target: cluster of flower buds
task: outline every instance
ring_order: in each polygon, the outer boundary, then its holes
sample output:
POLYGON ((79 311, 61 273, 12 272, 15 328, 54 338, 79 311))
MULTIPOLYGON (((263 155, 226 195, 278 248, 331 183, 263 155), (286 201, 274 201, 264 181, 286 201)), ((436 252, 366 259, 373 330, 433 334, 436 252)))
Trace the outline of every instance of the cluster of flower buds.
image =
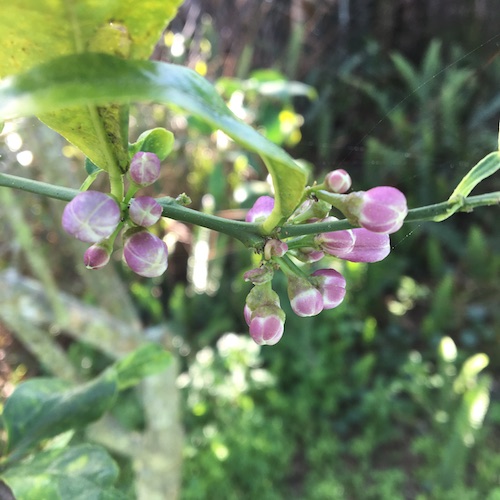
POLYGON ((160 174, 160 160, 155 153, 140 151, 132 157, 128 174, 130 185, 128 191, 123 200, 116 200, 112 195, 90 190, 81 192, 65 206, 62 218, 62 225, 65 231, 79 240, 92 244, 84 253, 84 265, 90 269, 98 269, 103 267, 109 262, 116 236, 123 230, 123 257, 125 262, 132 271, 144 277, 156 277, 164 273, 168 265, 168 251, 164 241, 146 229, 158 222, 162 213, 162 208, 154 198, 147 196, 132 197, 140 188, 150 185, 158 179, 160 174))
MULTIPOLYGON (((306 189, 309 196, 297 209, 286 223, 290 225, 309 223, 339 221, 329 213, 334 209, 341 212, 353 228, 332 231, 282 240, 269 239, 264 247, 261 267, 247 272, 243 278, 255 284, 247 298, 245 309, 245 318, 254 341, 261 345, 273 345, 283 336, 285 316, 279 305, 279 298, 270 286, 273 273, 278 269, 284 272, 288 281, 288 296, 292 311, 300 317, 315 316, 325 309, 336 308, 343 300, 346 293, 346 281, 340 272, 329 267, 321 267, 322 261, 332 262, 324 257, 334 257, 348 261, 369 263, 381 261, 390 254, 390 234, 400 229, 408 211, 405 195, 394 187, 380 186, 369 190, 348 193, 352 183, 350 176, 344 169, 338 169, 327 174, 323 183, 306 189), (298 262, 312 265, 313 269, 302 266, 298 262)), ((264 221, 274 208, 274 198, 262 195, 247 213, 245 221, 257 223, 264 221)))

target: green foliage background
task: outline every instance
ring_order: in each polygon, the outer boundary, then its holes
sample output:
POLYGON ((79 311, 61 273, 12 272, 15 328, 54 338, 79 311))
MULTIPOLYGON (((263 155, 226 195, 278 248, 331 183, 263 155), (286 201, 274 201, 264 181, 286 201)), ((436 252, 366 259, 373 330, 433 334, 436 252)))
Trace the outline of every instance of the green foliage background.
MULTIPOLYGON (((392 237, 393 250, 385 262, 365 266, 346 264, 342 270, 349 284, 345 304, 316 318, 298 319, 287 309, 286 333, 277 348, 262 348, 256 363, 267 372, 266 384, 256 384, 252 372, 256 369, 243 358, 239 369, 250 383, 229 399, 225 391, 238 372, 225 349, 225 337, 214 345, 221 331, 244 331, 240 308, 248 289, 238 274, 220 270, 250 267, 249 257, 218 240, 208 267, 213 287, 186 300, 182 284, 171 295, 170 310, 193 354, 187 355, 185 384, 187 441, 183 497, 191 499, 220 494, 223 498, 392 499, 498 498, 500 488, 496 474, 499 414, 495 382, 498 376, 498 341, 500 318, 495 304, 499 298, 500 235, 496 222, 498 208, 453 217, 442 224, 414 223, 392 237), (258 448, 262 438, 274 445, 269 449, 258 448)), ((263 75, 252 66, 267 47, 247 38, 247 45, 234 47, 243 55, 253 52, 253 63, 239 59, 238 79, 219 83, 227 99, 243 94, 243 108, 262 132, 291 148, 294 156, 308 160, 316 180, 332 168, 344 167, 353 175, 355 189, 381 184, 396 185, 406 193, 412 207, 448 198, 453 185, 482 152, 497 144, 499 70, 492 44, 472 53, 485 39, 461 47, 459 39, 430 39, 404 54, 394 45, 391 53, 375 39, 354 40, 348 50, 335 50, 319 65, 301 74, 299 68, 308 66, 307 56, 299 50, 296 77, 316 89, 316 97, 296 96, 291 91, 269 95, 262 91, 263 75), (290 131, 303 119, 298 142, 290 131), (299 117, 285 123, 286 110, 299 117)), ((216 208, 226 208, 227 194, 244 188, 250 200, 261 192, 262 173, 249 184, 233 173, 223 176, 234 165, 254 165, 252 157, 223 152, 214 162, 204 158, 202 146, 190 150, 196 168, 192 176, 203 195, 208 184, 216 208)), ((180 61, 206 61, 208 73, 220 71, 219 53, 206 54, 189 38, 180 61)), ((199 27, 214 48, 219 44, 218 35, 209 24, 199 27)), ((295 41, 290 38, 277 51, 293 53, 295 41)), ((286 76, 287 62, 276 60, 271 64, 286 76)), ((491 178, 481 189, 498 189, 498 178, 491 178)), ((275 282, 286 304, 285 283, 275 282)), ((190 142, 197 131, 187 131, 190 142)), ((212 11, 216 25, 221 19, 212 11)))
MULTIPOLYGON (((171 223, 163 229, 178 236, 165 280, 144 281, 125 274, 131 294, 147 325, 166 321, 176 334, 175 347, 182 361, 183 419, 186 431, 182 498, 267 499, 470 499, 500 499, 498 443, 500 439, 500 409, 496 384, 499 375, 500 295, 500 238, 497 207, 458 215, 440 224, 415 222, 392 237, 393 250, 385 262, 370 265, 342 264, 349 286, 345 304, 316 318, 299 319, 287 309, 286 335, 276 347, 258 349, 247 337, 241 309, 249 287, 241 277, 254 262, 251 254, 226 237, 195 228, 191 239, 182 240, 184 228, 171 223), (195 267, 196 245, 208 245, 210 258, 200 261, 207 278, 200 285, 195 267)), ((188 4, 156 47, 155 56, 196 68, 215 82, 220 93, 240 115, 270 139, 303 160, 312 178, 320 179, 327 171, 341 166, 351 172, 356 190, 389 183, 405 191, 412 206, 445 200, 464 173, 496 145, 499 104, 500 69, 492 46, 470 53, 486 41, 480 35, 463 47, 460 38, 429 38, 405 54, 396 46, 388 48, 377 37, 349 40, 321 64, 308 68, 305 41, 297 31, 283 32, 279 49, 291 57, 265 62, 266 71, 260 71, 259 34, 246 35, 236 65, 222 64, 224 43, 219 18, 198 15, 195 30, 185 30, 188 4)), ((136 137, 145 129, 163 125, 175 132, 175 147, 166 165, 161 187, 151 187, 151 195, 187 192, 199 209, 239 217, 258 195, 266 193, 266 171, 256 156, 217 136, 195 116, 156 105, 134 107, 129 136, 136 137)), ((142 421, 138 402, 128 394, 119 401, 116 411, 130 428, 140 428, 142 421)), ((89 347, 75 342, 69 351, 77 367, 83 358, 92 358, 91 376, 103 360, 89 347)), ((118 479, 113 461, 91 447, 82 452, 104 462, 110 472, 100 483, 107 489, 118 479)), ((159 17, 154 36, 142 41, 143 30, 137 31, 137 46, 151 46, 161 27, 159 17)), ((498 178, 491 178, 481 189, 498 191, 498 178)), ((69 269, 58 278, 62 284, 76 278, 69 269)), ((277 279, 274 286, 285 299, 285 283, 277 279)), ((25 472, 21 469, 11 480, 20 482, 25 472)), ((124 480, 120 488, 130 494, 131 486, 124 480)), ((42 466, 52 457, 40 456, 42 466)), ((1 76, 13 70, 2 66, 1 76)), ((12 26, 7 16, 3 27, 12 26)), ((71 465, 71 455, 62 461, 71 465)), ((66 17, 57 24, 68 25, 66 17)), ((74 51, 66 47, 59 54, 74 51)))

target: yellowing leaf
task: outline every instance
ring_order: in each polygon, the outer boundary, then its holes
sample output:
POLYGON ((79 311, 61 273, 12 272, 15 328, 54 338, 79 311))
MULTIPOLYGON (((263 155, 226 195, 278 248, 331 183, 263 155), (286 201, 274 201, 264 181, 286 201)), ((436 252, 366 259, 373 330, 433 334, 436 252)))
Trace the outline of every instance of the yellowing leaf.
MULTIPOLYGON (((145 59, 149 57, 156 42, 160 38, 162 30, 175 14, 183 0, 16 0, 0 0, 0 31, 3 41, 0 62, 0 78, 26 71, 32 67, 63 55, 91 52, 108 53, 122 58, 145 59)), ((39 118, 74 144, 100 168, 117 172, 127 169, 128 115, 126 107, 106 104, 106 106, 84 105, 42 114, 39 118)))

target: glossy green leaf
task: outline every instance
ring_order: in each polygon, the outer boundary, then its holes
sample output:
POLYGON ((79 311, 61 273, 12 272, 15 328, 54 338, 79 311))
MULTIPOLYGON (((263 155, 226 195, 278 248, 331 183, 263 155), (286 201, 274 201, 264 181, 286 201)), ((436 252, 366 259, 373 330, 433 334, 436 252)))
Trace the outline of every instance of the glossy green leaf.
POLYGON ((86 444, 38 453, 28 461, 8 469, 2 474, 1 478, 12 490, 16 498, 20 500, 88 500, 92 499, 107 500, 125 500, 125 496, 113 486, 117 479, 119 471, 116 464, 105 449, 99 446, 86 444))
MULTIPOLYGON (((0 62, 0 78, 19 73, 39 64, 63 55, 90 52, 108 53, 122 58, 145 59, 149 57, 163 29, 176 12, 183 0, 149 0, 145 1, 127 0, 18 0, 14 1, 0 0, 0 31, 3 41, 0 62)), ((113 105, 96 107, 88 102, 80 106, 69 109, 48 110, 38 117, 46 124, 60 133, 85 153, 96 165, 105 170, 126 169, 128 164, 127 146, 128 138, 128 112, 126 107, 113 105)))
POLYGON ((82 427, 99 418, 110 408, 114 401, 118 391, 118 386, 115 374, 106 374, 88 383, 73 388, 66 383, 57 379, 41 378, 30 380, 19 385, 14 392, 7 400, 4 407, 3 419, 8 438, 7 451, 17 456, 21 455, 42 440, 54 436, 71 429, 82 427))
POLYGON ((140 382, 143 378, 157 373, 163 371, 171 362, 173 356, 158 344, 148 344, 138 349, 113 365, 112 370, 116 374, 118 383, 119 391, 135 385, 140 382))
POLYGON ((75 387, 59 379, 45 378, 32 379, 19 385, 11 396, 6 401, 2 417, 8 440, 7 451, 16 458, 20 456, 44 439, 52 437, 71 429, 83 427, 99 418, 112 406, 119 391, 137 384, 142 378, 165 369, 171 361, 171 354, 157 344, 146 344, 112 365, 101 375, 88 383, 75 387))
POLYGON ((156 154, 162 162, 168 155, 169 155, 173 148, 174 142, 174 137, 172 133, 163 128, 156 128, 146 131, 140 135, 137 141, 129 146, 129 152, 131 156, 140 151, 145 152, 150 152, 156 154))
POLYGON ((0 85, 0 120, 34 114, 38 115, 53 110, 86 104, 100 105, 111 102, 120 103, 136 100, 156 101, 177 106, 199 117, 213 127, 221 130, 238 143, 261 156, 272 177, 275 191, 275 209, 263 225, 263 232, 268 233, 295 209, 300 199, 307 180, 306 172, 283 150, 266 139, 233 115, 211 85, 194 71, 180 66, 148 61, 127 61, 104 54, 81 54, 57 59, 35 68, 26 73, 4 80, 0 85))

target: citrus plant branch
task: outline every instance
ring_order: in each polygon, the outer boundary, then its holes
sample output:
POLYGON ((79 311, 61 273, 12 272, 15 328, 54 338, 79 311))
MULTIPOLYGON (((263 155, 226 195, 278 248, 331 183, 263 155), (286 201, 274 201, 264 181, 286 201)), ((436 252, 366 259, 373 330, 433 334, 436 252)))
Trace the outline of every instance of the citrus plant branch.
MULTIPOLYGON (((184 222, 201 226, 226 234, 239 240, 245 245, 251 247, 258 247, 263 245, 264 239, 260 233, 260 225, 239 221, 231 220, 197 211, 183 206, 176 202, 174 198, 166 197, 157 199, 163 210, 163 216, 184 222)), ((72 200, 80 191, 76 189, 68 188, 30 179, 3 173, 0 173, 0 186, 8 187, 18 189, 32 193, 68 202, 72 200)))
MULTIPOLYGON (((239 240, 247 247, 262 248, 265 238, 262 234, 260 224, 231 220, 197 211, 186 207, 178 203, 174 198, 168 197, 156 199, 163 209, 163 216, 184 222, 208 228, 226 234, 239 240)), ((478 207, 485 206, 500 205, 500 191, 462 198, 459 202, 452 200, 409 210, 405 223, 428 221, 440 221, 456 212, 469 212, 478 207)), ((0 173, 0 186, 9 187, 60 200, 69 202, 80 192, 77 190, 4 173, 0 173)), ((346 229, 353 227, 346 219, 337 221, 295 225, 284 225, 276 228, 276 236, 280 238, 294 237, 346 229)))

